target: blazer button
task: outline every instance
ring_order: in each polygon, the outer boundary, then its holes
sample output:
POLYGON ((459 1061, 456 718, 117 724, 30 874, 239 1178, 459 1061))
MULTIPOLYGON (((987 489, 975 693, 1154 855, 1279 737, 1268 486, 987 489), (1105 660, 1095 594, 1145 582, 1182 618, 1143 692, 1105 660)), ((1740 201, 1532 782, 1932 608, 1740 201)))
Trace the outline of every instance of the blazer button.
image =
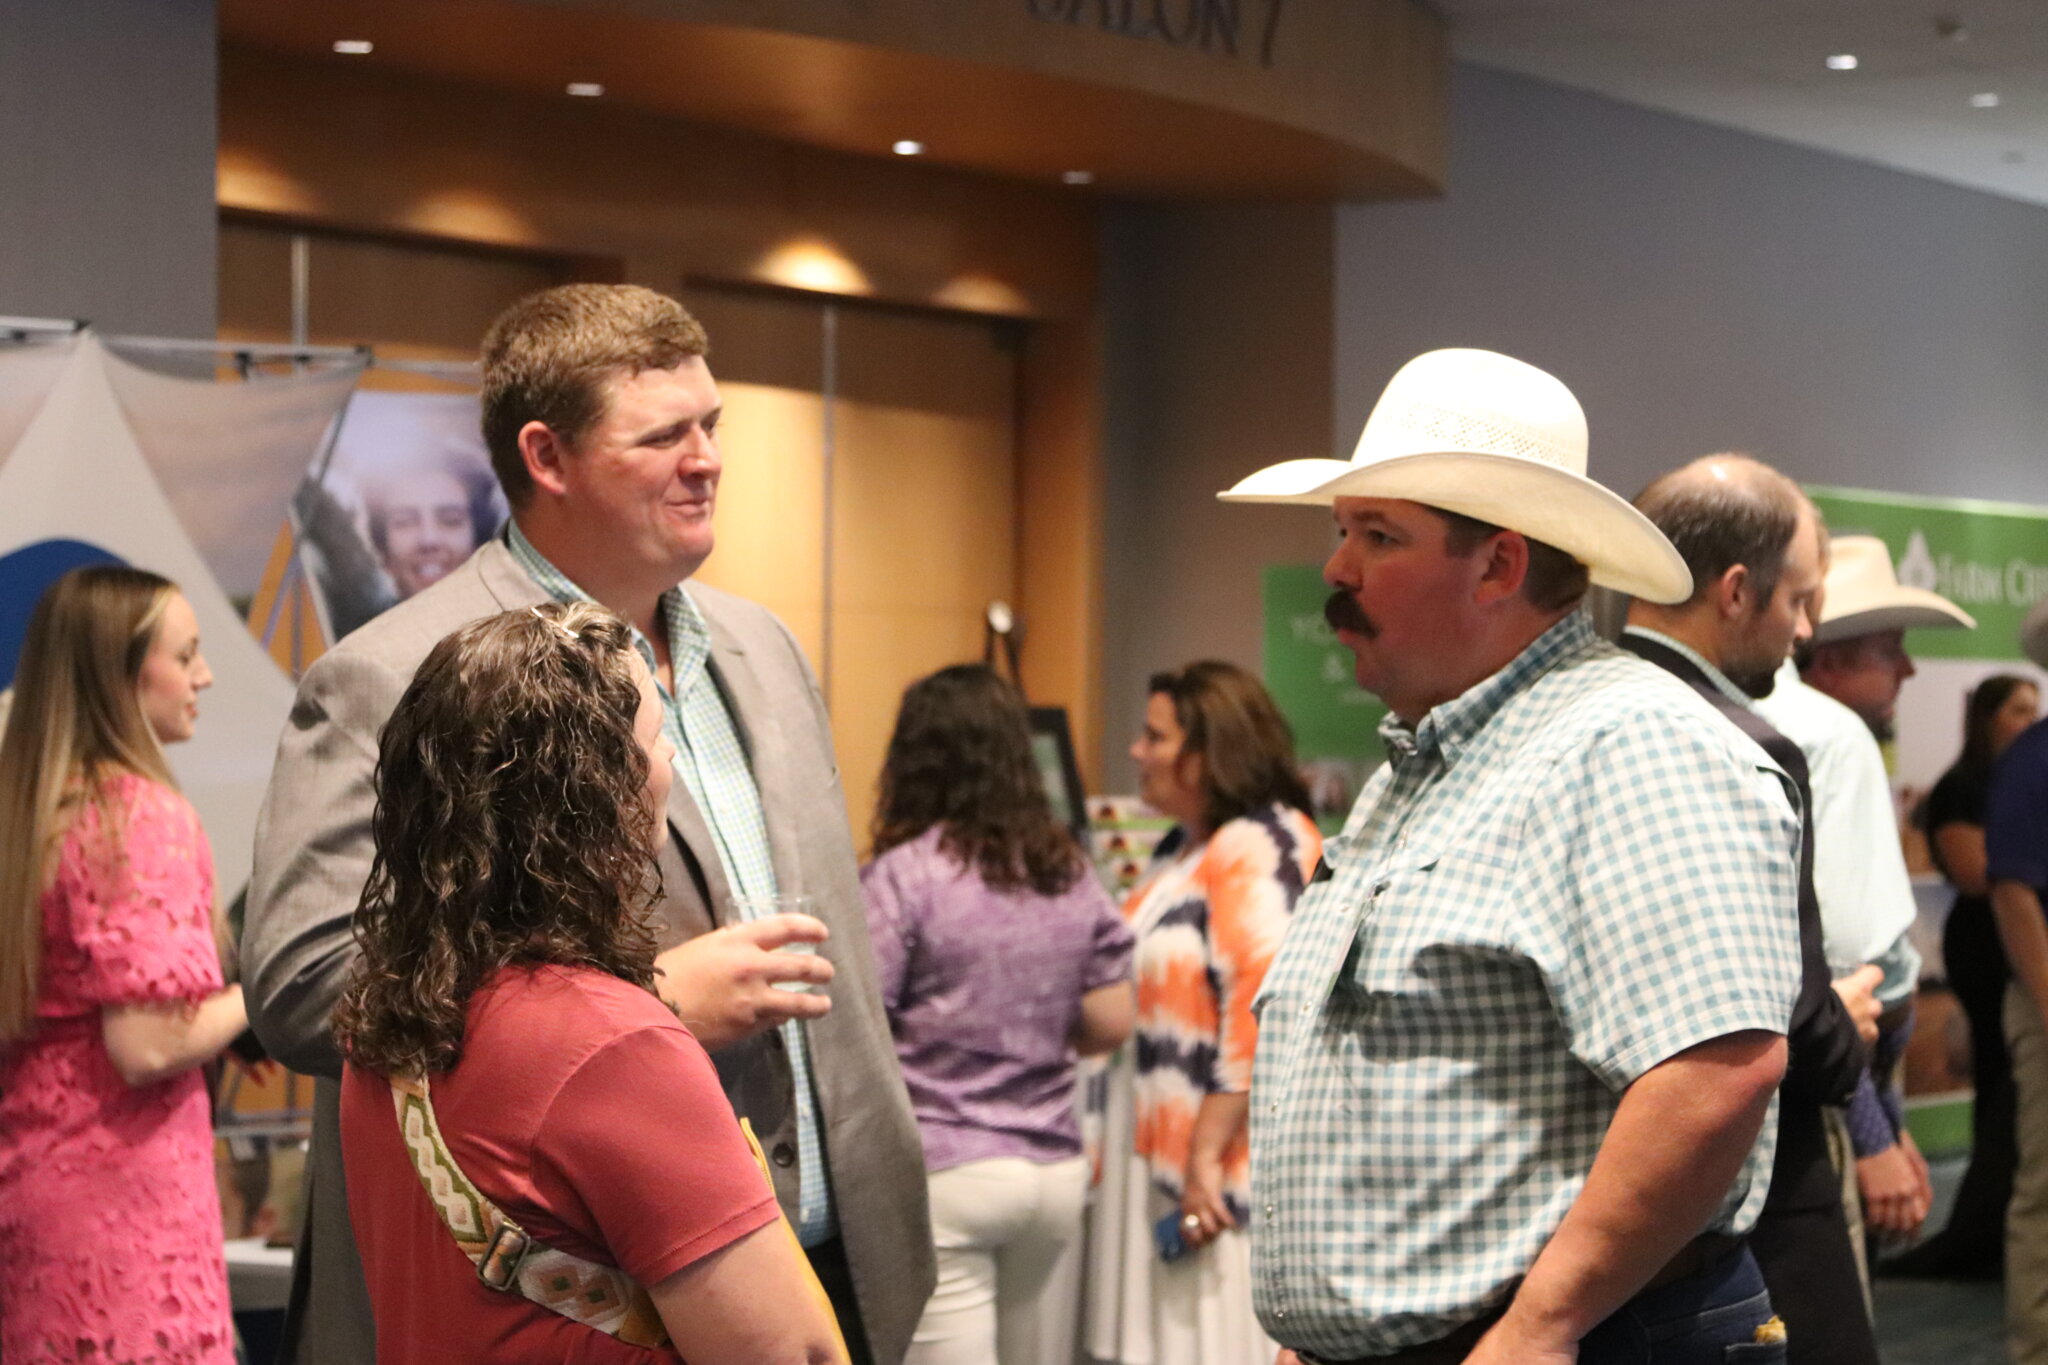
POLYGON ((771 1151, 771 1159, 775 1165, 786 1169, 794 1165, 796 1161, 796 1153, 792 1145, 787 1142, 778 1142, 771 1151))

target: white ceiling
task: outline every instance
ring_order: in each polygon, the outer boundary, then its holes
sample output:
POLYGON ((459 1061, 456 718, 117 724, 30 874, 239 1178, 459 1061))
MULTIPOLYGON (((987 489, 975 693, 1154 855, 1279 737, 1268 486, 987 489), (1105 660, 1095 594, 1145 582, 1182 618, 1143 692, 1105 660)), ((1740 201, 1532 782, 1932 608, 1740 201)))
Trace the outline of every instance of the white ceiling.
POLYGON ((1459 59, 2032 202, 2048 204, 2048 0, 1746 0, 1433 0, 1450 24, 1459 59), (1841 52, 1858 57, 1855 71, 1830 71, 1825 58, 1841 52), (1971 96, 1989 92, 2000 97, 1996 108, 1973 108, 1971 96), (1943 37, 1940 27, 1958 23, 1961 36, 1943 37))

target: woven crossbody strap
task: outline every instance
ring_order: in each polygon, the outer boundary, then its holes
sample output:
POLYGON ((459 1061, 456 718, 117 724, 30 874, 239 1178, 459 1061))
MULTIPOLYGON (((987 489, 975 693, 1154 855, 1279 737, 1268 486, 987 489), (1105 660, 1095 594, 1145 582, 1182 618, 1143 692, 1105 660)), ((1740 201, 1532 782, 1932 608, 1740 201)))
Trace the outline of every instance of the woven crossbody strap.
POLYGON ((403 1141, 418 1177, 438 1217, 476 1269, 479 1280, 493 1291, 517 1294, 542 1307, 635 1346, 658 1348, 670 1345, 668 1333, 646 1289, 618 1269, 582 1259, 538 1243, 469 1180, 454 1159, 439 1130, 426 1079, 391 1081, 394 1104, 403 1141))

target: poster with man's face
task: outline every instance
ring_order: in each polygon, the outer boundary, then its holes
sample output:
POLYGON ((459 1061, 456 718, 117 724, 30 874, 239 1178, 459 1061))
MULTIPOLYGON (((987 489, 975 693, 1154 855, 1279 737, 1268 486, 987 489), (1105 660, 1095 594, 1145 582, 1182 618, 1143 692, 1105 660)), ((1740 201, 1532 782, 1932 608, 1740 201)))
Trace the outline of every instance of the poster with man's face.
POLYGON ((311 469, 294 502, 302 559, 319 593, 332 639, 339 639, 385 609, 428 588, 458 567, 500 527, 508 512, 479 435, 477 398, 469 395, 358 391, 349 402, 327 461, 311 469))

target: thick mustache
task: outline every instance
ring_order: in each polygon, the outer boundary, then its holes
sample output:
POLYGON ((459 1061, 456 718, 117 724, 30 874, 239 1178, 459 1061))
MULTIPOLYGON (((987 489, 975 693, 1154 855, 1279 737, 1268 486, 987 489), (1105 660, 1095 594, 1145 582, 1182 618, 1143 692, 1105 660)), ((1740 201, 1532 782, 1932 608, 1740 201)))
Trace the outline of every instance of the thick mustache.
POLYGON ((1325 603, 1324 614, 1327 623, 1335 630, 1346 631, 1369 638, 1377 636, 1377 628, 1364 613, 1347 591, 1339 590, 1332 593, 1325 603))

